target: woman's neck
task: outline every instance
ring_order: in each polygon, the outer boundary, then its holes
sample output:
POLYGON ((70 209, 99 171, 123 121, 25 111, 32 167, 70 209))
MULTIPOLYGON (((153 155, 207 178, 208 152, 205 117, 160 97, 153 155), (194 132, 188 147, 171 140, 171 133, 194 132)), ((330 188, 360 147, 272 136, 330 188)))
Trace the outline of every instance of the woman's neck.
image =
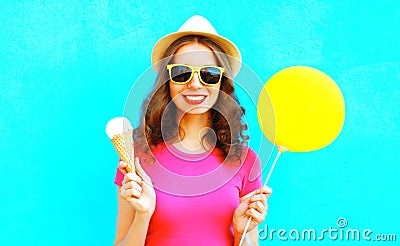
POLYGON ((208 112, 203 114, 186 114, 182 115, 177 118, 179 126, 183 131, 182 135, 179 142, 174 144, 179 150, 186 152, 191 151, 189 152, 200 153, 206 151, 211 147, 209 146, 203 146, 202 141, 203 137, 208 131, 211 126, 211 114, 212 113, 208 112))

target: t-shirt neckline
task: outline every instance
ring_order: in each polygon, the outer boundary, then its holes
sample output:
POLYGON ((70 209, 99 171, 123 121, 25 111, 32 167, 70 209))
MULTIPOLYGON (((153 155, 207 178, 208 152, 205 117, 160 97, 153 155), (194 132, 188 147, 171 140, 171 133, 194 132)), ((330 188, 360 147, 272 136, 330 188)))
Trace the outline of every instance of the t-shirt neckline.
POLYGON ((216 148, 213 148, 204 152, 200 153, 191 153, 180 150, 172 144, 166 144, 165 147, 173 154, 177 156, 182 157, 190 158, 191 161, 195 161, 203 159, 210 155, 214 150, 216 148))

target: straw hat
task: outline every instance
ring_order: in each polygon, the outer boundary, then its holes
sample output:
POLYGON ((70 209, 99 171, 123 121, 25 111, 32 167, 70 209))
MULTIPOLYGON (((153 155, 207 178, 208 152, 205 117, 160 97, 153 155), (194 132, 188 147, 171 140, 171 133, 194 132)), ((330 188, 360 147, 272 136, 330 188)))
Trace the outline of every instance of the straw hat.
POLYGON ((212 25, 207 19, 203 17, 198 15, 194 15, 187 20, 178 30, 178 31, 167 35, 158 40, 156 44, 154 45, 152 53, 152 64, 155 71, 158 71, 157 63, 162 59, 167 49, 173 42, 182 37, 189 35, 201 35, 207 37, 221 47, 228 56, 228 58, 231 68, 233 78, 239 72, 241 65, 241 56, 240 52, 234 43, 224 37, 220 36, 212 25))

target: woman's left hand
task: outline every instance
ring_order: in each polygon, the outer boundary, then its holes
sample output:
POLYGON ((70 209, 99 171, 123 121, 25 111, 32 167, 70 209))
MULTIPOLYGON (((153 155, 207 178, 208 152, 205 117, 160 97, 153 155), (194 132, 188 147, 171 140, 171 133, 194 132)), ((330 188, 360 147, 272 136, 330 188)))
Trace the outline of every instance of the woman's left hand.
POLYGON ((251 215, 251 222, 248 229, 248 232, 255 228, 258 225, 264 221, 266 216, 268 207, 267 203, 267 199, 270 195, 272 193, 272 189, 268 187, 264 186, 246 195, 240 199, 240 203, 234 213, 232 223, 235 234, 243 234, 246 224, 251 215))

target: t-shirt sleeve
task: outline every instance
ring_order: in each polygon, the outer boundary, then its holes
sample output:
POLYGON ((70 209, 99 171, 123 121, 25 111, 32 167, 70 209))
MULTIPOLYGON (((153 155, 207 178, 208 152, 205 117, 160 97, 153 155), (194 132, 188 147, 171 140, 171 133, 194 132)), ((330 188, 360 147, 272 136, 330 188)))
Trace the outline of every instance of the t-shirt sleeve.
POLYGON ((260 160, 255 152, 249 148, 247 154, 246 158, 243 165, 243 169, 242 169, 244 172, 242 176, 243 177, 242 184, 242 188, 239 194, 241 198, 242 197, 251 192, 261 187, 262 185, 262 170, 260 160))
POLYGON ((115 180, 114 178, 114 183, 119 186, 122 186, 122 182, 124 178, 124 175, 117 167, 116 171, 115 180))

